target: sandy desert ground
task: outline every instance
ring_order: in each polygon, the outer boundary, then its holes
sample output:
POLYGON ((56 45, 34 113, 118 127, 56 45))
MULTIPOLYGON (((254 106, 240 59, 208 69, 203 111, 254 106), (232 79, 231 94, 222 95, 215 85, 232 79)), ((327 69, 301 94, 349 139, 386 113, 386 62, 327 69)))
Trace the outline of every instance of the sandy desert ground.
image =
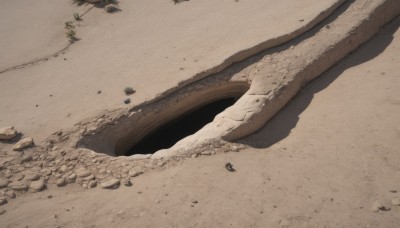
MULTIPOLYGON (((0 227, 284 227, 398 227, 400 223, 400 206, 396 205, 400 196, 400 89, 400 43, 399 18, 387 25, 373 38, 302 89, 285 107, 257 132, 235 142, 242 148, 239 152, 232 151, 175 160, 131 179, 133 185, 128 187, 123 185, 116 189, 85 189, 77 183, 61 187, 49 182, 45 191, 17 194, 17 199, 7 198, 8 203, 0 206, 0 227), (224 167, 228 161, 237 171, 229 172, 224 167)), ((0 74, 0 127, 12 125, 26 136, 33 137, 38 147, 44 146, 46 137, 59 130, 71 128, 77 122, 108 109, 125 109, 123 89, 131 85, 137 92, 131 96, 133 106, 197 80, 205 75, 248 57, 236 54, 264 42, 266 49, 286 42, 311 28, 324 10, 336 8, 340 1, 237 1, 188 1, 176 5, 167 1, 121 1, 118 5, 120 12, 108 15, 102 8, 78 7, 62 1, 32 5, 22 0, 7 3, 1 10, 0 16, 10 20, 0 20, 0 27, 6 41, 1 44, 0 71, 61 50, 68 44, 64 34, 63 22, 72 16, 71 12, 89 10, 77 27, 78 41, 56 57, 17 69, 10 69, 0 74), (13 12, 17 11, 25 16, 21 20, 13 12), (41 24, 37 28, 26 23, 41 24), (22 26, 17 31, 13 26, 22 26)), ((10 142, 2 141, 0 145, 1 165, 1 179, 11 170, 10 181, 16 181, 23 172, 17 172, 24 164, 9 166, 5 159, 29 155, 31 150, 13 153, 10 142)))

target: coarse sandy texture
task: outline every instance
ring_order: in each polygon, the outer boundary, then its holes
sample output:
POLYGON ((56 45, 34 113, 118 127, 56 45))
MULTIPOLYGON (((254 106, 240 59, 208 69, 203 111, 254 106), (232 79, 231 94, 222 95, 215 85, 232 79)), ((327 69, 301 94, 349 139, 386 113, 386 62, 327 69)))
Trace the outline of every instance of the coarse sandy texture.
MULTIPOLYGON (((0 126, 13 125, 25 134, 32 136, 39 142, 55 131, 72 127, 76 122, 106 109, 125 108, 123 88, 131 86, 138 91, 131 99, 131 105, 139 104, 177 86, 182 82, 190 79, 200 72, 206 71, 224 63, 227 58, 239 52, 269 40, 274 44, 280 43, 278 38, 305 28, 325 10, 339 5, 343 0, 328 0, 324 1, 310 0, 299 1, 295 0, 283 1, 268 0, 242 1, 225 0, 216 2, 211 0, 199 1, 190 1, 175 5, 171 2, 162 0, 148 1, 122 1, 118 4, 121 11, 109 15, 99 8, 92 9, 83 17, 83 21, 76 23, 77 35, 81 40, 72 45, 66 53, 34 65, 0 74, 0 126), (100 89, 102 94, 96 94, 100 89)), ((17 41, 3 49, 4 63, 1 68, 10 66, 21 54, 32 53, 36 57, 36 52, 45 55, 54 48, 47 39, 56 43, 55 51, 66 41, 59 38, 65 36, 64 23, 66 14, 71 19, 76 7, 69 5, 53 11, 55 2, 48 5, 38 3, 33 8, 37 13, 19 22, 27 25, 26 29, 11 30, 9 20, 2 20, 1 28, 8 32, 2 34, 9 44, 16 37, 17 41), (41 10, 45 12, 51 11, 50 18, 42 16, 41 10), (46 35, 46 39, 36 44, 32 42, 46 35), (32 51, 25 50, 24 44, 29 45, 32 51), (39 29, 35 30, 37 25, 44 25, 39 29), (52 30, 40 32, 43 28, 52 30)), ((9 13, 0 16, 2 17, 17 11, 22 15, 32 10, 21 2, 7 4, 1 8, 9 13)), ((280 42, 294 37, 288 36, 280 42)), ((8 18, 19 16, 14 14, 8 18)))
POLYGON ((251 146, 247 150, 187 160, 180 165, 160 172, 147 173, 134 179, 134 184, 131 188, 124 187, 111 191, 99 189, 84 191, 73 186, 62 189, 51 187, 46 191, 20 197, 3 206, 7 211, 0 217, 3 227, 48 227, 52 226, 71 227, 82 226, 111 227, 268 227, 397 227, 400 222, 400 207, 391 205, 391 211, 372 212, 371 206, 377 200, 383 204, 400 195, 400 153, 400 120, 397 116, 400 112, 399 69, 400 35, 398 19, 375 38, 312 83, 287 106, 257 133, 242 140, 241 143, 251 146), (226 162, 231 162, 237 171, 232 174, 223 168, 226 162))

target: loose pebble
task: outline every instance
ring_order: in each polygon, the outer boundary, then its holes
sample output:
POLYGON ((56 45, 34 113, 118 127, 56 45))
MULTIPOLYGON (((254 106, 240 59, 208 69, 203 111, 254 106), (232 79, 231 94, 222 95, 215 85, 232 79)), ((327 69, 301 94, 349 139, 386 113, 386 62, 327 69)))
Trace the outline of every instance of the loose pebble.
POLYGON ((136 92, 132 87, 126 87, 124 90, 124 91, 126 95, 130 95, 136 92))
POLYGON ((0 189, 5 188, 8 186, 9 182, 7 179, 5 179, 1 178, 0 181, 0 189))
POLYGON ((21 159, 20 163, 22 163, 20 164, 28 162, 32 161, 33 157, 30 155, 24 155, 21 159))
POLYGON ((17 181, 10 183, 9 186, 11 189, 18 191, 24 191, 28 189, 28 187, 25 182, 21 181, 17 181))
POLYGON ((105 189, 106 188, 114 188, 119 186, 120 184, 120 180, 118 179, 111 179, 105 182, 101 183, 101 187, 105 189))
POLYGON ((125 180, 123 183, 124 185, 128 187, 132 186, 132 184, 131 180, 127 179, 129 180, 125 180))
POLYGON ((87 170, 82 170, 78 172, 77 175, 78 177, 82 178, 90 176, 92 174, 91 171, 87 170))
POLYGON ((66 184, 66 179, 64 178, 59 178, 56 183, 57 186, 60 187, 67 185, 66 184))
POLYGON ((9 127, 4 127, 0 128, 0 140, 10 140, 16 137, 17 136, 17 132, 14 128, 13 126, 7 126, 9 127))
POLYGON ((29 187, 32 192, 36 192, 41 191, 44 189, 45 185, 44 181, 40 180, 36 181, 31 182, 30 187, 29 187))
POLYGON ((29 137, 22 139, 13 146, 12 149, 15 151, 21 151, 25 149, 34 145, 33 138, 29 137))

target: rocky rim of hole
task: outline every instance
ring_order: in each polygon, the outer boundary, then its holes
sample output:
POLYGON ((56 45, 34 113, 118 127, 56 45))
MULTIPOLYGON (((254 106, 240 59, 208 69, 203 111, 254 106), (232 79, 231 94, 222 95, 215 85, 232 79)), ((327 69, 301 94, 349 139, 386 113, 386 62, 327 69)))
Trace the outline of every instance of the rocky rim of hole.
MULTIPOLYGON (((176 164, 185 158, 239 150, 245 146, 231 142, 252 133, 261 127, 293 97, 305 84, 321 74, 375 34, 379 28, 389 22, 400 14, 400 3, 395 0, 364 1, 358 0, 345 3, 321 23, 306 33, 278 47, 264 51, 243 61, 234 64, 219 72, 200 79, 192 79, 150 101, 131 108, 108 111, 76 124, 74 129, 56 132, 46 140, 45 145, 26 149, 22 152, 10 153, 0 164, 0 181, 3 195, 11 196, 26 192, 35 178, 27 178, 28 174, 35 174, 47 184, 61 184, 77 183, 86 189, 98 186, 107 186, 111 183, 117 183, 110 188, 118 187, 121 180, 126 181, 150 170, 159 169, 176 164), (175 116, 173 103, 185 104, 190 101, 203 90, 210 92, 226 91, 228 93, 245 93, 234 105, 217 115, 213 122, 207 125, 195 134, 180 141, 171 148, 148 155, 137 155, 129 157, 112 157, 106 154, 107 145, 102 148, 95 148, 96 141, 118 133, 118 129, 143 117, 143 123, 150 120, 145 118, 156 110, 162 113, 165 107, 171 105, 171 111, 175 116), (82 147, 96 149, 97 152, 82 147)), ((45 186, 39 185, 43 190, 45 186)))

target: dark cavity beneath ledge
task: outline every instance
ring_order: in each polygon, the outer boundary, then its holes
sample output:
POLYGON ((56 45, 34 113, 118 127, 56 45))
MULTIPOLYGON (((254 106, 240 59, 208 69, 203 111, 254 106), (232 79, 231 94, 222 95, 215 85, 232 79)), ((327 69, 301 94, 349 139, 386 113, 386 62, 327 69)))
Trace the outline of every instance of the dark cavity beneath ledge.
POLYGON ((207 124, 213 121, 215 116, 227 108, 235 103, 238 98, 226 98, 211 103, 183 115, 174 120, 167 123, 154 131, 137 143, 126 152, 123 156, 128 156, 136 154, 150 154, 162 149, 166 149, 171 147, 180 140, 195 133, 207 124))

